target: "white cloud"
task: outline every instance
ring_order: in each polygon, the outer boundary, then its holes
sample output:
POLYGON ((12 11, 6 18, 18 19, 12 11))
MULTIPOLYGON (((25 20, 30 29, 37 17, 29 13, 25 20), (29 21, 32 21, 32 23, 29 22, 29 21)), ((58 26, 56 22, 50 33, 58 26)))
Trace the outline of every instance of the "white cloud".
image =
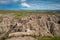
POLYGON ((19 4, 23 7, 30 7, 32 6, 25 2, 28 0, 0 0, 0 4, 6 4, 10 3, 14 2, 12 3, 21 2, 21 4, 19 4))
POLYGON ((9 2, 9 0, 0 0, 0 1, 1 4, 5 4, 9 2))
POLYGON ((29 4, 25 3, 21 3, 22 6, 25 7, 31 7, 29 4))
POLYGON ((24 7, 30 7, 32 6, 28 4, 27 5, 26 0, 21 0, 21 5, 24 7))
POLYGON ((0 0, 0 3, 3 4, 7 4, 13 2, 15 2, 13 3, 20 1, 18 0, 0 0))

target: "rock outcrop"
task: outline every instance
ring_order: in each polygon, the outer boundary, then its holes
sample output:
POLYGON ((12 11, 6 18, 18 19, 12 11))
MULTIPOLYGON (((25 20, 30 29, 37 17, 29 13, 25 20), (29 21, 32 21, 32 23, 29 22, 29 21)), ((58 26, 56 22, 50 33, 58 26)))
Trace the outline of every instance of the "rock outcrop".
POLYGON ((25 35, 30 36, 40 36, 41 37, 50 36, 54 37, 52 36, 60 36, 60 20, 57 16, 53 15, 46 15, 39 14, 35 15, 32 15, 26 16, 22 18, 15 20, 17 19, 11 18, 10 17, 3 15, 5 16, 0 16, 0 35, 4 34, 5 32, 12 28, 12 25, 16 24, 18 25, 14 28, 15 29, 11 31, 8 36, 10 37, 13 36, 19 36, 17 37, 21 36, 19 37, 23 36, 27 36, 25 35))

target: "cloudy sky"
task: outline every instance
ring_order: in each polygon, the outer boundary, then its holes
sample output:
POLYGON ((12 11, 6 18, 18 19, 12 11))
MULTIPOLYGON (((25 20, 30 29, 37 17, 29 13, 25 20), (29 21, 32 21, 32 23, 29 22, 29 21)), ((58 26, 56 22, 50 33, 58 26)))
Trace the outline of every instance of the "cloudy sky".
POLYGON ((0 10, 60 10, 60 0, 0 0, 0 10))

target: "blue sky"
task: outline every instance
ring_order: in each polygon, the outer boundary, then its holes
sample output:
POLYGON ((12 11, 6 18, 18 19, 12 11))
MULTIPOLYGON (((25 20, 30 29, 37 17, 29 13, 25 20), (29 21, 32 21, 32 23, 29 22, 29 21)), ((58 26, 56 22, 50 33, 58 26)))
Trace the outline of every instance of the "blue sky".
POLYGON ((60 10, 60 0, 0 0, 0 10, 60 10))

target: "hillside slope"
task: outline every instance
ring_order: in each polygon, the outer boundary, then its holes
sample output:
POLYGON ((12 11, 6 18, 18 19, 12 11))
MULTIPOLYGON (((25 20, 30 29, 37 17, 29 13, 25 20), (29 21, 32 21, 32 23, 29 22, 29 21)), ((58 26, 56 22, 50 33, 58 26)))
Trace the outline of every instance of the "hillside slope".
MULTIPOLYGON (((36 36, 39 37, 37 36, 41 37, 52 36, 50 37, 56 36, 60 36, 60 20, 57 16, 53 15, 47 15, 43 14, 45 15, 41 14, 36 14, 28 15, 18 19, 14 19, 12 16, 0 14, 0 36, 1 34, 0 39, 2 35, 7 33, 8 32, 9 32, 8 35, 5 36, 12 37, 18 37, 26 36, 30 36, 30 37, 27 37, 28 39, 29 38, 32 40, 34 38, 31 39, 31 37, 31 36, 36 36), (15 28, 13 26, 17 26, 15 28), (15 29, 12 30, 13 27, 15 29), (11 28, 11 31, 8 30, 10 30, 11 28), (16 24, 17 25, 15 25, 15 24, 16 24)), ((22 39, 25 40, 27 39, 26 38, 26 37, 23 37, 26 39, 22 39)), ((16 40, 14 39, 10 38, 12 39, 11 40, 16 40)), ((8 39, 6 40, 10 40, 10 39, 8 39)), ((17 38, 17 40, 18 40, 18 39, 17 38)))

